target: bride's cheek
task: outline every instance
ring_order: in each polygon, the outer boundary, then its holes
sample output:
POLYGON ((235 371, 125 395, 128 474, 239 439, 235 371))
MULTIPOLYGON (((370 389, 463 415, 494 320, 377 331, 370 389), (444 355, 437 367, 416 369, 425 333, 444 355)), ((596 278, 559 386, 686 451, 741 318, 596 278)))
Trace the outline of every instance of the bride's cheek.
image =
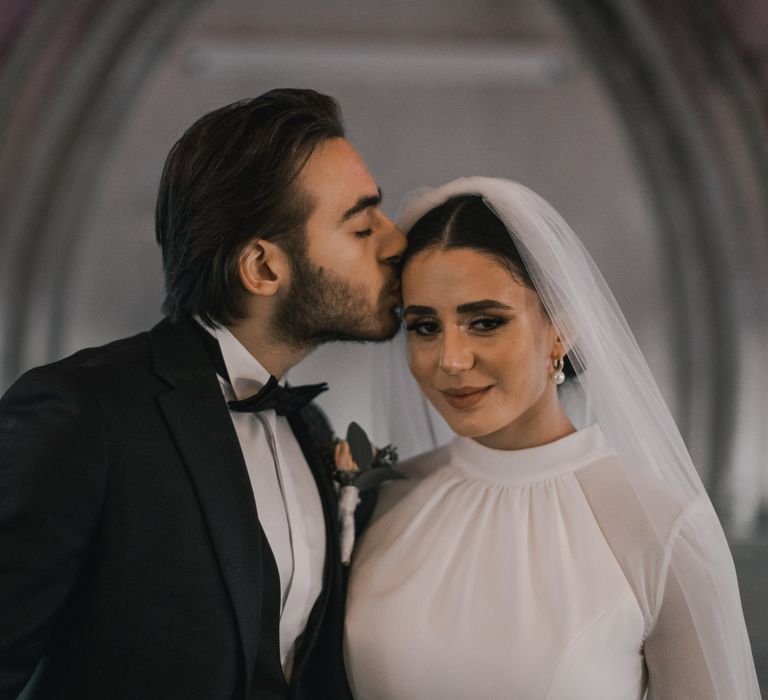
POLYGON ((423 385, 425 381, 427 373, 427 362, 423 348, 418 348, 415 343, 409 341, 407 351, 407 360, 411 372, 419 384, 423 385))

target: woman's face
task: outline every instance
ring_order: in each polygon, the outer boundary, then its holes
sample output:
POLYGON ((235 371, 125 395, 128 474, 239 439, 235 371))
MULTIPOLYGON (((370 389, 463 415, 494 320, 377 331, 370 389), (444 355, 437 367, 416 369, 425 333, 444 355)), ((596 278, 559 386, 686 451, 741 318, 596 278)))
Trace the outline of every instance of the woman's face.
POLYGON ((409 365, 423 392, 456 433, 497 449, 517 449, 547 442, 555 438, 547 435, 557 426, 562 415, 554 384, 549 380, 553 359, 563 355, 563 347, 535 292, 515 280, 504 266, 490 256, 471 249, 433 249, 420 252, 409 261, 403 272, 402 285, 409 365))

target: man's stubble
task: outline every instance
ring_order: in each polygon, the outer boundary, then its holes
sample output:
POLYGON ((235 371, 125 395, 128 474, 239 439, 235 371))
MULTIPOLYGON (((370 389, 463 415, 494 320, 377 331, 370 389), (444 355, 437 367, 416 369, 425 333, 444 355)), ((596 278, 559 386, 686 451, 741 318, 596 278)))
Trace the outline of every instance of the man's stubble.
POLYGON ((295 347, 311 347, 330 342, 381 342, 393 338, 399 330, 399 319, 392 305, 389 287, 385 286, 381 291, 375 308, 370 304, 365 288, 351 284, 336 274, 315 266, 309 258, 304 246, 300 244, 291 246, 288 252, 291 258, 292 278, 288 293, 278 306, 272 320, 273 330, 281 341, 295 347))

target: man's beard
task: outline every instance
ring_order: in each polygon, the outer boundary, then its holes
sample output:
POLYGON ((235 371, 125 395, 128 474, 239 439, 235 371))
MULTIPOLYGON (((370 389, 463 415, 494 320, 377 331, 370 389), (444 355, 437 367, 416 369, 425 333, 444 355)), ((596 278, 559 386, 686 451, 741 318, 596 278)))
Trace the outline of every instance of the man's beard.
POLYGON ((338 276, 315 266, 310 260, 304 248, 291 251, 292 282, 287 294, 278 306, 272 321, 273 330, 283 342, 295 347, 307 347, 335 341, 365 342, 370 341, 386 341, 395 336, 399 329, 399 319, 394 310, 386 316, 381 312, 392 292, 386 287, 382 290, 376 307, 371 307, 364 288, 353 286, 338 276))

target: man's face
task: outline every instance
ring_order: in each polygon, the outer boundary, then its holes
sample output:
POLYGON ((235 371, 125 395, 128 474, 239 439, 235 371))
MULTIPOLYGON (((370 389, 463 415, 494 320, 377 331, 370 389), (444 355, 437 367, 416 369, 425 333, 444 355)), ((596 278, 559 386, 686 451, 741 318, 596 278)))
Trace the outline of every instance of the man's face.
POLYGON ((274 317, 274 326, 286 341, 301 345, 340 340, 369 341, 386 340, 395 335, 399 326, 396 310, 400 303, 399 282, 397 264, 406 244, 405 236, 380 209, 380 192, 360 156, 345 139, 327 140, 315 150, 300 174, 299 185, 311 202, 312 212, 307 222, 304 244, 291 252, 292 276, 289 290, 274 317))

